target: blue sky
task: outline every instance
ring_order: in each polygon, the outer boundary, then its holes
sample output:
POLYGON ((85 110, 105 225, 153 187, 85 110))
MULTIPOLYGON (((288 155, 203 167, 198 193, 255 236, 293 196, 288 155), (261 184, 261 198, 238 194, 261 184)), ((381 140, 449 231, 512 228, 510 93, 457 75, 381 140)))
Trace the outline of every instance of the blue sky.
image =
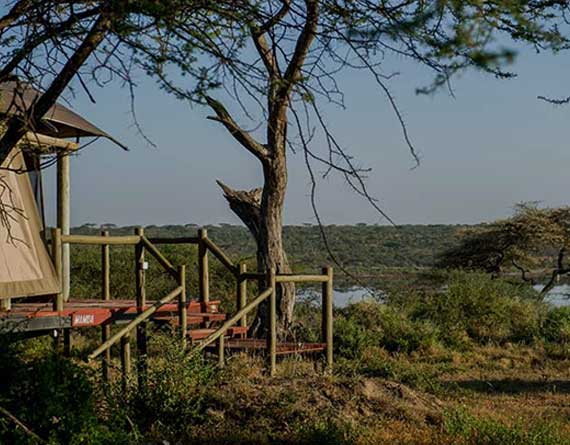
MULTIPOLYGON (((536 200, 550 206, 567 205, 570 180, 570 107, 553 107, 536 99, 537 95, 563 96, 570 93, 567 77, 570 66, 569 54, 551 55, 523 51, 512 68, 520 75, 514 80, 498 80, 486 74, 469 72, 454 80, 455 99, 443 90, 432 96, 415 96, 415 88, 429 81, 429 72, 401 59, 387 60, 385 70, 401 72, 389 85, 403 112, 413 140, 421 154, 422 164, 416 169, 402 138, 401 130, 385 98, 366 73, 351 72, 342 76, 341 85, 346 94, 346 111, 326 107, 329 123, 339 139, 362 164, 373 169, 368 178, 369 190, 378 198, 383 209, 398 223, 476 223, 509 215, 515 202, 536 200)), ((107 141, 97 142, 72 159, 72 223, 167 224, 239 222, 227 206, 215 182, 217 178, 236 188, 251 188, 261 185, 261 173, 257 161, 235 143, 219 124, 206 120, 208 110, 181 102, 163 92, 151 81, 140 75, 137 96, 138 117, 145 131, 159 147, 150 147, 137 133, 131 118, 128 92, 115 85, 93 91, 98 103, 94 106, 80 93, 72 105, 75 110, 132 148, 127 154, 107 141)), ((318 191, 320 212, 326 224, 386 223, 366 202, 359 198, 337 177, 320 182, 318 191)), ((309 182, 301 153, 289 156, 289 188, 284 218, 286 224, 315 223, 308 198, 309 182)), ((48 205, 53 208, 54 171, 47 171, 48 205)))

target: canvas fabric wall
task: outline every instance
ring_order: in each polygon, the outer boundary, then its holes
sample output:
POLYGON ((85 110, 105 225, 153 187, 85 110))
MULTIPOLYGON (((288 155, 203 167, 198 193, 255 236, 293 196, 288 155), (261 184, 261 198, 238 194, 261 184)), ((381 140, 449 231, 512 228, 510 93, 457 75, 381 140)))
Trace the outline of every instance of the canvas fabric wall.
POLYGON ((0 299, 54 294, 59 291, 59 283, 49 255, 40 235, 42 229, 32 187, 27 173, 17 173, 11 170, 25 170, 23 154, 16 147, 1 166, 0 173, 0 238, 0 299))

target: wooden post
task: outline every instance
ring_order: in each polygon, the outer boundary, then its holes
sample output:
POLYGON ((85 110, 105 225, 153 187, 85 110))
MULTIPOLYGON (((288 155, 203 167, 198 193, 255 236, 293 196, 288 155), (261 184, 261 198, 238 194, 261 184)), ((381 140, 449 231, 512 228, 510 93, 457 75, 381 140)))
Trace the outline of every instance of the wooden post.
MULTIPOLYGON (((70 235, 70 158, 68 152, 60 152, 57 156, 57 225, 61 230, 62 235, 70 235)), ((69 300, 70 284, 70 244, 63 244, 62 255, 62 269, 61 290, 64 302, 69 300)))
POLYGON ((178 267, 178 284, 182 289, 180 293, 179 300, 179 323, 183 350, 186 348, 187 340, 188 327, 187 326, 188 321, 187 314, 187 308, 186 285, 186 265, 182 265, 178 267))
MULTIPOLYGON (((101 247, 102 278, 102 297, 104 301, 108 301, 111 299, 110 292, 110 246, 107 244, 101 247)), ((110 350, 106 350, 102 362, 102 375, 105 382, 109 381, 110 375, 109 368, 111 361, 111 354, 110 350)), ((109 339, 110 335, 110 325, 106 324, 102 326, 101 338, 103 343, 109 339)), ((109 236, 109 231, 102 231, 101 235, 105 237, 109 236)))
POLYGON ((326 360, 326 371, 331 373, 333 365, 333 267, 324 267, 321 272, 328 277, 327 281, 322 283, 322 342, 326 344, 325 356, 326 360))
POLYGON ((225 340, 224 335, 221 335, 218 340, 218 365, 220 368, 224 368, 225 364, 224 348, 224 344, 225 340))
POLYGON ((267 274, 267 287, 271 289, 272 291, 269 297, 268 312, 268 319, 269 323, 266 341, 267 343, 267 364, 270 376, 274 376, 276 372, 276 349, 277 345, 276 326, 276 287, 275 270, 274 268, 270 268, 267 274))
POLYGON ((60 291, 55 295, 53 307, 54 311, 63 311, 63 295, 61 291, 62 263, 62 251, 61 230, 58 228, 53 228, 51 231, 51 237, 52 257, 56 273, 56 276, 60 284, 60 291))
MULTIPOLYGON (((247 265, 244 263, 239 263, 239 273, 237 281, 237 299, 236 303, 237 311, 243 309, 247 303, 247 279, 242 276, 247 272, 247 265)), ((240 326, 245 327, 247 326, 247 317, 245 314, 240 320, 240 326)))
MULTIPOLYGON (((146 269, 144 246, 140 241, 135 247, 136 295, 137 310, 139 314, 144 311, 146 303, 145 276, 145 267, 146 269)), ((136 331, 137 353, 137 365, 139 384, 142 388, 146 383, 147 353, 147 323, 143 322, 138 326, 136 331)), ((135 229, 135 235, 140 237, 144 236, 144 228, 139 227, 135 229)))
POLYGON ((0 300, 0 310, 3 311, 10 311, 11 309, 11 300, 9 297, 8 299, 4 299, 0 300))
POLYGON ((199 265, 198 263, 199 273, 199 286, 200 298, 202 303, 208 303, 210 295, 209 294, 209 278, 208 255, 207 247, 204 241, 207 237, 207 229, 201 228, 198 232, 199 243, 198 244, 198 257, 199 265))
POLYGON ((131 362, 130 339, 130 333, 121 338, 121 360, 122 378, 122 382, 123 390, 126 390, 131 370, 131 362))
POLYGON ((67 358, 71 356, 72 342, 72 329, 68 328, 67 328, 63 330, 63 336, 64 354, 67 358))

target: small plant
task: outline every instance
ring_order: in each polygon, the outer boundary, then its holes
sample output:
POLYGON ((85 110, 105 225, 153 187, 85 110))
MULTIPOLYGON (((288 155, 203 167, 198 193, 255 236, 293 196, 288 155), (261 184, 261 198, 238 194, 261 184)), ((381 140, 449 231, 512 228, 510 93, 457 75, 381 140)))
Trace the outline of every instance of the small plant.
POLYGON ((300 427, 298 434, 298 439, 294 442, 300 445, 353 445, 358 437, 357 432, 353 425, 346 421, 341 421, 336 419, 324 418, 315 421, 300 427))
POLYGON ((151 357, 146 373, 146 384, 142 387, 135 384, 134 379, 125 392, 118 381, 109 388, 107 399, 111 413, 109 417, 112 422, 130 430, 133 435, 153 436, 156 431, 165 438, 185 437, 191 425, 202 422, 205 417, 205 408, 204 404, 205 390, 215 377, 214 368, 203 360, 201 356, 190 356, 181 350, 179 341, 174 336, 154 335, 150 344, 151 357))

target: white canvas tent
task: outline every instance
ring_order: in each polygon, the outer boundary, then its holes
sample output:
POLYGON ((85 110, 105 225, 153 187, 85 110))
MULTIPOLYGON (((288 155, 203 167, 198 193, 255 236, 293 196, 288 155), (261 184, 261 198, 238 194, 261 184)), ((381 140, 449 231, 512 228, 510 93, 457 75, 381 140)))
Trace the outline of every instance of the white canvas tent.
MULTIPOLYGON (((63 288, 64 292, 69 289, 69 250, 63 252, 63 277, 57 277, 50 257, 41 236, 43 230, 36 200, 28 172, 33 168, 25 163, 29 158, 38 157, 47 152, 58 157, 58 225, 64 234, 69 233, 69 151, 77 148, 79 144, 64 138, 105 137, 125 148, 109 135, 61 104, 56 104, 46 114, 35 128, 30 128, 22 143, 15 147, 0 167, 0 301, 6 302, 15 297, 25 297, 56 294, 63 288), (23 147, 27 148, 25 157, 22 151, 23 147), (28 150, 33 145, 37 151, 28 150)), ((11 81, 0 84, 0 121, 14 115, 21 115, 35 104, 41 93, 24 82, 11 81)), ((3 303, 4 308, 10 307, 3 303)))
POLYGON ((18 170, 25 171, 24 159, 20 150, 16 148, 7 158, 0 171, 0 203, 2 215, 0 222, 0 299, 6 298, 54 294, 59 292, 59 281, 56 276, 54 268, 40 235, 41 229, 39 215, 29 177, 27 173, 17 173, 18 170))

